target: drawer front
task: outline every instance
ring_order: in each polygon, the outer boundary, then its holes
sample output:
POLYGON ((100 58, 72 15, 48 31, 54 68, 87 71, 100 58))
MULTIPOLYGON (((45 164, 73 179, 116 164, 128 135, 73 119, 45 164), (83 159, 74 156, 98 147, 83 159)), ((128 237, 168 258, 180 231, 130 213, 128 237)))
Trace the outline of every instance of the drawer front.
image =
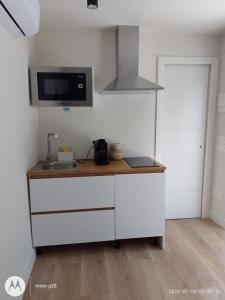
POLYGON ((47 179, 38 179, 30 180, 31 212, 55 211, 96 208, 101 208, 114 207, 114 176, 100 176, 98 177, 86 177, 47 179))
POLYGON ((115 238, 114 219, 114 210, 109 210, 103 211, 69 213, 65 213, 42 215, 36 215, 32 216, 32 225, 33 245, 34 247, 51 245, 70 244, 92 242, 112 240, 116 239, 115 238))

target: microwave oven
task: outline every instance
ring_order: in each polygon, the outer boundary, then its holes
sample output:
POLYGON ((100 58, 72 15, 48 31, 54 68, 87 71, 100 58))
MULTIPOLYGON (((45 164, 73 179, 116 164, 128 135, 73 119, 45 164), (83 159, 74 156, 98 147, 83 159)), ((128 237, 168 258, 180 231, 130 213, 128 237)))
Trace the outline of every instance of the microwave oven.
POLYGON ((61 106, 65 107, 78 106, 93 106, 93 67, 31 67, 30 70, 31 103, 34 106, 61 106))

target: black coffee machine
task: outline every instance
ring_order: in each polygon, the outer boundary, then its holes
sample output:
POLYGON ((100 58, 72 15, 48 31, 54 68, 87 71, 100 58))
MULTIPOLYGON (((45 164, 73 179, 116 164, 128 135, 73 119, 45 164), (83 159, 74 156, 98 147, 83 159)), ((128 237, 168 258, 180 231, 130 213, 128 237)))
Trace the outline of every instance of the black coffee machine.
POLYGON ((96 165, 107 165, 109 163, 108 156, 107 142, 103 139, 99 139, 92 142, 94 146, 94 158, 96 165))

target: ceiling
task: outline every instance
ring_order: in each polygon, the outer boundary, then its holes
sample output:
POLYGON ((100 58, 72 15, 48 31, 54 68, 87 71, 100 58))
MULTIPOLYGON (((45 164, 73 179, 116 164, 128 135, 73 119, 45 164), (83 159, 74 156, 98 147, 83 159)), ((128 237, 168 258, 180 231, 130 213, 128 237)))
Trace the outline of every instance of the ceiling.
POLYGON ((41 6, 41 29, 78 28, 106 28, 113 27, 117 25, 139 25, 152 32, 161 33, 200 33, 219 34, 225 32, 225 0, 99 0, 99 10, 93 10, 87 9, 86 0, 40 0, 41 6))

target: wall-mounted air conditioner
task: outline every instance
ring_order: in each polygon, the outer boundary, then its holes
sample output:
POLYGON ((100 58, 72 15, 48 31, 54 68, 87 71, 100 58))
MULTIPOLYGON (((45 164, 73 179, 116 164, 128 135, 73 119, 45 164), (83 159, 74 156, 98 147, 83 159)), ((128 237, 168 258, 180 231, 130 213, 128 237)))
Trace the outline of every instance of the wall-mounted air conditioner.
POLYGON ((13 36, 18 37, 26 37, 31 36, 35 34, 39 31, 40 15, 40 5, 39 0, 0 0, 0 24, 4 26, 8 31, 12 33, 13 36))

